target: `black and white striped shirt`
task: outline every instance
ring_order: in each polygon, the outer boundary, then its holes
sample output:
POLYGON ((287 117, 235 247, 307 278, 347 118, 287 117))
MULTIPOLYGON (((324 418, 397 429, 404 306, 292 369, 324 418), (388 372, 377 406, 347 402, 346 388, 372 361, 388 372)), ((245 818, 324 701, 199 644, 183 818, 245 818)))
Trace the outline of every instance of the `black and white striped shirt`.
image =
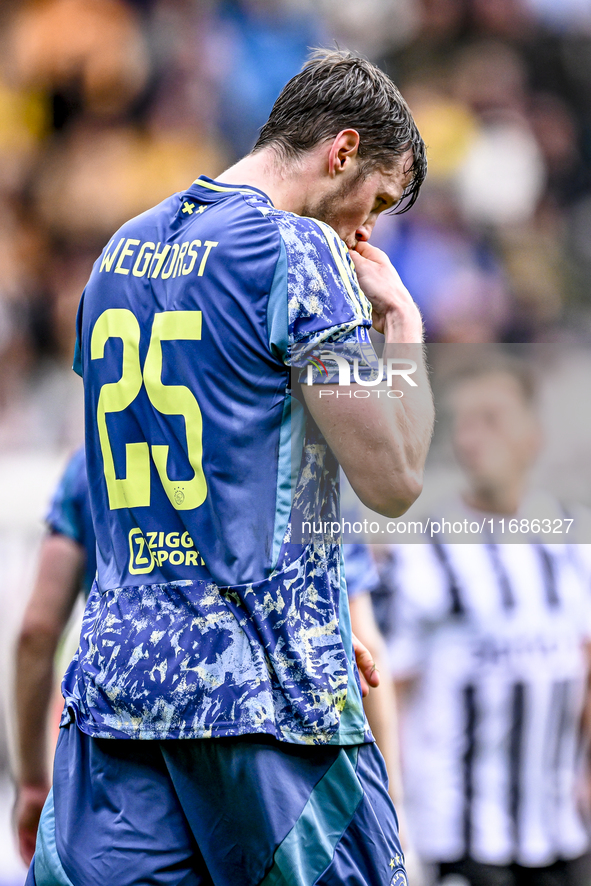
POLYGON ((386 596, 387 640, 395 678, 415 677, 403 724, 403 763, 407 812, 417 851, 428 861, 453 861, 467 855, 485 863, 506 864, 512 861, 535 867, 584 854, 590 842, 577 803, 580 723, 587 679, 585 644, 591 637, 591 587, 587 545, 425 543, 389 547, 380 569, 386 596))

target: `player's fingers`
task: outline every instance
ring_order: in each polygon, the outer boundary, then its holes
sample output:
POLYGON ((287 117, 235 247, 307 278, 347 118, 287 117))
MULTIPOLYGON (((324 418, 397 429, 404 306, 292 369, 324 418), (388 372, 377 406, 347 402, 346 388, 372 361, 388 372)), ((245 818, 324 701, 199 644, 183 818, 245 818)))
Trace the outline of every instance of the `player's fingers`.
POLYGON ((361 241, 356 250, 350 250, 349 253, 352 259, 355 269, 358 274, 363 272, 365 268, 380 266, 381 269, 386 270, 391 276, 396 285, 406 290, 398 272, 386 254, 378 248, 371 246, 368 242, 361 241))
POLYGON ((390 261, 382 250, 372 245, 366 241, 358 241, 354 250, 349 251, 354 262, 361 263, 365 260, 368 260, 377 263, 385 263, 390 261))
POLYGON ((366 647, 353 634, 353 645, 357 664, 363 689, 363 682, 366 682, 367 692, 363 692, 365 696, 369 691, 369 687, 377 687, 379 684, 379 673, 372 655, 366 647))
POLYGON ((367 258, 376 258, 373 256, 382 256, 383 252, 376 247, 372 246, 367 240, 358 240, 352 253, 353 255, 357 254, 367 258))

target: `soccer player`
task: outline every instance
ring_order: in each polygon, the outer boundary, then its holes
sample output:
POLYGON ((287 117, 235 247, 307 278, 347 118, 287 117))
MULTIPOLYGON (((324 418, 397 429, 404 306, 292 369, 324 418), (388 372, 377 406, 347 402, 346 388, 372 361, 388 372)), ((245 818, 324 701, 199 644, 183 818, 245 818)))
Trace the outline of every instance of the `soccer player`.
POLYGON ((54 660, 57 647, 80 591, 88 596, 96 571, 96 544, 90 509, 84 449, 80 448, 70 459, 52 499, 46 522, 48 531, 41 544, 36 581, 24 615, 17 641, 16 656, 17 787, 16 821, 20 854, 26 863, 30 862, 34 852, 39 817, 50 787, 50 781, 47 769, 47 728, 54 681, 54 660))
MULTIPOLYGON (((424 146, 403 98, 382 71, 345 52, 320 52, 282 91, 252 153, 214 181, 201 176, 187 189, 124 225, 108 243, 93 269, 79 308, 77 367, 84 378, 89 489, 97 542, 98 577, 86 607, 79 649, 63 680, 65 707, 55 759, 53 788, 42 815, 28 883, 46 884, 281 884, 405 883, 405 875, 384 766, 365 724, 338 544, 324 538, 292 539, 292 526, 312 497, 322 512, 337 496, 338 459, 362 500, 387 514, 401 514, 419 494, 432 425, 432 402, 420 347, 422 324, 417 308, 385 256, 367 243, 379 212, 414 200, 425 173, 424 146), (294 386, 310 355, 329 345, 366 358, 371 321, 393 347, 414 358, 416 383, 402 399, 353 399, 349 388, 311 384, 291 397, 290 365, 295 368, 294 386)), ((370 655, 362 649, 357 656, 363 679, 375 684, 370 655)))
POLYGON ((466 481, 462 499, 442 503, 433 518, 474 522, 494 530, 471 544, 456 544, 448 533, 430 543, 393 546, 379 568, 385 585, 390 589, 387 639, 401 710, 405 806, 412 841, 423 860, 431 865, 436 883, 478 886, 574 886, 589 883, 589 832, 579 804, 588 780, 578 751, 588 746, 589 716, 588 682, 591 635, 591 568, 588 545, 569 543, 584 515, 576 513, 572 533, 565 535, 567 514, 553 497, 528 489, 529 474, 542 442, 531 381, 523 367, 510 361, 496 361, 464 374, 451 389, 454 448, 466 481), (508 543, 500 530, 503 518, 539 528, 544 518, 563 532, 559 535, 524 534, 516 543, 508 543), (580 723, 584 722, 587 738, 580 745, 580 723))

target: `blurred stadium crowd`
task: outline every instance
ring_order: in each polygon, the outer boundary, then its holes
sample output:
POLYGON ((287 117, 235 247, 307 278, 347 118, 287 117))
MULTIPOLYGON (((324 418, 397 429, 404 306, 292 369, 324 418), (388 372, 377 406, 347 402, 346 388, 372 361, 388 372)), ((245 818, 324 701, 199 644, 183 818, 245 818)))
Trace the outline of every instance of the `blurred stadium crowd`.
MULTIPOLYGON (((366 54, 390 74, 408 100, 428 147, 429 175, 418 203, 409 215, 382 217, 374 241, 387 251, 422 309, 431 342, 556 341, 587 343, 591 338, 591 0, 204 0, 3 0, 0 11, 0 480, 5 490, 0 515, 2 599, 14 601, 16 589, 26 587, 43 507, 63 459, 82 439, 82 391, 71 367, 76 306, 93 262, 118 225, 204 173, 213 176, 250 149, 281 87, 301 67, 310 46, 337 44, 366 54), (41 452, 47 454, 49 461, 33 467, 41 452)), ((7 673, 10 643, 22 605, 0 625, 0 671, 7 673)), ((5 845, 0 821, 0 858, 5 845)))
POLYGON ((389 71, 409 101, 429 148, 430 174, 422 199, 409 216, 383 220, 375 240, 388 251, 423 311, 433 341, 527 341, 572 336, 587 338, 591 331, 591 233, 591 4, 585 0, 328 0, 27 0, 4 0, 0 14, 0 353, 0 452, 41 445, 61 447, 77 441, 80 431, 77 384, 69 375, 76 305, 91 264, 118 224, 188 183, 199 171, 214 175, 230 161, 247 152, 283 83, 299 69, 310 45, 337 42, 366 54, 389 71))

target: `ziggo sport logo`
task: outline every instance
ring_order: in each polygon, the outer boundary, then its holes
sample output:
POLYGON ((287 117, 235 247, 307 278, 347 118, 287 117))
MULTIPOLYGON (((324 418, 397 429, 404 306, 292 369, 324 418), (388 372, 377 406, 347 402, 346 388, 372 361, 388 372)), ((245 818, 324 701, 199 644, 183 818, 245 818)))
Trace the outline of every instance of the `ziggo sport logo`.
POLYGON ((136 526, 129 533, 128 538, 130 555, 129 564, 129 572, 134 575, 150 573, 156 566, 160 567, 167 561, 174 566, 184 565, 189 566, 205 565, 188 532, 181 533, 177 531, 167 532, 162 531, 144 532, 136 526))
POLYGON ((361 375, 359 369, 359 359, 354 357, 352 366, 353 372, 351 378, 351 364, 347 359, 332 352, 323 352, 317 357, 310 357, 307 368, 306 385, 314 385, 314 370, 324 374, 328 380, 330 374, 324 362, 334 362, 338 369, 338 387, 349 387, 354 384, 360 387, 352 391, 328 390, 319 389, 319 397, 327 396, 363 398, 368 398, 373 394, 379 397, 383 394, 392 399, 399 399, 404 396, 404 391, 392 389, 394 377, 401 377, 410 387, 418 387, 417 383, 410 376, 417 371, 417 364, 414 360, 398 358, 387 358, 385 368, 383 358, 379 358, 374 378, 364 379, 361 375), (371 390, 365 390, 380 385, 385 381, 387 389, 382 388, 371 390))

